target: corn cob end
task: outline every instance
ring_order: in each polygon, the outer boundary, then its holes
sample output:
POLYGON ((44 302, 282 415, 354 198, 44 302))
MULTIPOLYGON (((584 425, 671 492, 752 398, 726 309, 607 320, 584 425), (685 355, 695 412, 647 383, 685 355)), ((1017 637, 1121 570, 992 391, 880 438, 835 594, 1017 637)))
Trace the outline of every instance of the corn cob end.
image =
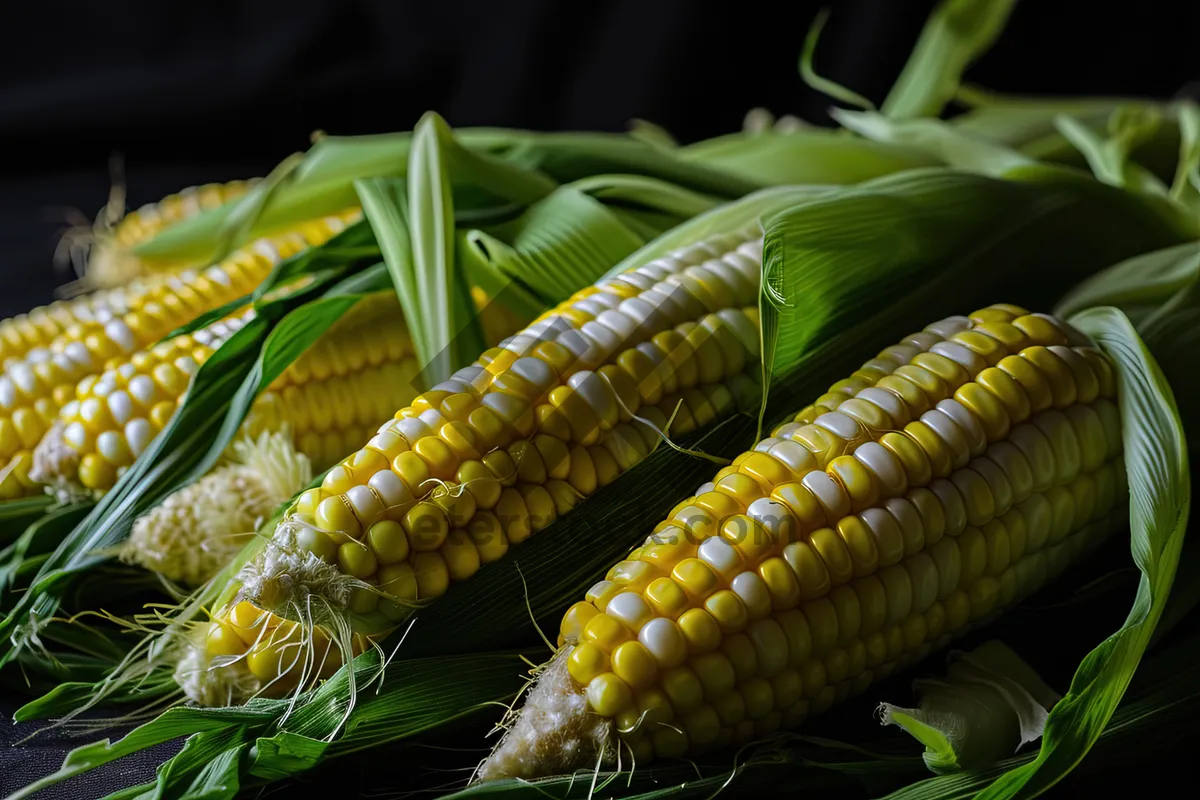
POLYGON ((29 474, 30 480, 45 487, 46 492, 54 496, 59 502, 68 503, 93 498, 93 493, 72 478, 79 473, 81 455, 66 442, 63 436, 64 424, 60 421, 55 421, 33 451, 32 464, 29 474))
POLYGON ((313 471, 309 458, 294 447, 291 433, 286 429, 261 433, 257 438, 244 437, 231 445, 233 460, 197 481, 169 495, 165 501, 137 519, 120 552, 121 560, 158 573, 171 580, 192 587, 202 584, 226 566, 267 517, 279 506, 312 481, 313 471))
POLYGON ((542 670, 519 714, 513 713, 501 726, 508 728, 492 754, 480 764, 473 779, 479 782, 504 778, 532 779, 552 774, 569 774, 582 767, 596 769, 617 762, 617 744, 610 719, 589 712, 587 694, 572 681, 567 665, 572 646, 567 646, 542 670))

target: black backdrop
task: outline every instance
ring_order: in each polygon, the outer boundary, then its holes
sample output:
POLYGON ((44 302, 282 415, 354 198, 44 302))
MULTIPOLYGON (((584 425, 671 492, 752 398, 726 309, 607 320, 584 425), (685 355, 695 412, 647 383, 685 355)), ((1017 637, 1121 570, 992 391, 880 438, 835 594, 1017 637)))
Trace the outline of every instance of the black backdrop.
MULTIPOLYGON (((290 152, 304 149, 312 130, 346 134, 408 129, 428 108, 439 111, 454 125, 488 124, 543 129, 623 129, 632 118, 651 119, 685 142, 734 130, 754 105, 823 122, 827 100, 804 86, 795 70, 800 44, 820 3, 755 0, 721 3, 698 0, 510 0, 486 2, 406 2, 402 0, 224 0, 186 3, 157 0, 105 0, 101 2, 5 4, 0 68, 0 317, 49 301, 53 288, 68 276, 52 269, 52 254, 68 208, 92 215, 107 200, 109 156, 122 155, 131 207, 153 200, 187 185, 263 174, 290 152)), ((997 47, 970 72, 970 79, 995 90, 1028 93, 1172 95, 1200 79, 1200 2, 1158 0, 1103 6, 1082 0, 1025 0, 997 47)), ((828 0, 833 13, 817 55, 818 71, 877 100, 882 98, 907 56, 932 3, 920 0, 828 0)), ((0 729, 0 787, 7 791, 55 768, 66 749, 52 737, 19 752, 4 747, 30 728, 0 729)), ((89 798, 151 776, 154 761, 144 759, 106 771, 102 781, 78 780, 64 796, 89 798)), ((1067 795, 1106 785, 1104 775, 1068 784, 1067 795)), ((12 698, 0 692, 0 717, 12 713, 12 698)))
MULTIPOLYGON (((411 2, 404 0, 214 0, 167 4, 160 0, 12 3, 0 56, 0 275, 6 283, 0 315, 7 316, 47 300, 66 275, 54 273, 50 260, 68 208, 93 216, 107 198, 109 155, 123 155, 131 206, 149 202, 188 184, 262 174, 287 154, 305 148, 312 130, 343 134, 408 129, 426 109, 436 109, 454 125, 490 124, 532 128, 621 130, 633 118, 650 119, 686 142, 736 129, 752 105, 823 121, 826 99, 804 86, 795 70, 800 44, 819 3, 771 0, 650 0, 411 2)), ((1123 3, 1110 13, 1085 0, 1029 0, 1015 13, 1004 39, 971 73, 972 78, 996 90, 1044 93, 1135 93, 1168 96, 1200 77, 1199 4, 1188 0, 1123 3)), ((833 15, 816 57, 819 71, 873 98, 882 98, 906 57, 933 2, 926 0, 827 0, 833 15)))

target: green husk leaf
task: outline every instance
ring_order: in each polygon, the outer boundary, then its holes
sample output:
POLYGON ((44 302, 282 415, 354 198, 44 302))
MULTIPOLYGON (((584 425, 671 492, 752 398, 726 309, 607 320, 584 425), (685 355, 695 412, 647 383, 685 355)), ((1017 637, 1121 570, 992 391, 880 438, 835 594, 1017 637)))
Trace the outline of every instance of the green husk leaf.
POLYGON ((807 33, 799 61, 799 72, 806 85, 815 90, 823 93, 845 104, 864 109, 874 110, 875 106, 869 99, 816 73, 813 63, 817 44, 830 13, 828 9, 822 9, 816 16, 807 33))
POLYGON ((824 129, 811 129, 784 133, 732 134, 691 145, 680 150, 680 156, 754 177, 766 185, 841 185, 857 183, 907 169, 934 166, 940 163, 936 157, 903 142, 863 139, 824 129))
POLYGON ((1191 205, 1200 213, 1200 105, 1193 101, 1183 101, 1178 106, 1180 137, 1180 156, 1176 172, 1170 188, 1170 194, 1173 199, 1191 205))
POLYGON ((1161 113, 1152 106, 1125 106, 1116 110, 1110 118, 1108 136, 1104 138, 1084 124, 1066 115, 1056 118, 1056 129, 1082 153, 1098 179, 1106 183, 1163 195, 1167 195, 1167 189, 1150 171, 1130 160, 1134 149, 1153 138, 1162 122, 1161 113))
POLYGON ((1035 165, 1034 160, 1014 150, 963 131, 937 119, 913 119, 895 120, 874 112, 857 112, 835 109, 830 112, 834 119, 849 130, 875 141, 900 145, 926 152, 946 166, 999 177, 1012 168, 1035 165))
POLYGON ((398 294, 427 386, 440 383, 483 350, 484 341, 465 273, 455 256, 455 202, 451 179, 465 180, 513 203, 524 206, 540 200, 556 188, 555 182, 531 169, 523 169, 471 151, 459 144, 444 119, 430 112, 416 126, 409 155, 408 178, 406 189, 394 179, 373 179, 355 184, 364 208, 374 228, 398 294))
POLYGON ((465 236, 469 250, 462 255, 470 263, 484 262, 540 299, 543 307, 565 300, 581 288, 592 284, 616 262, 627 256, 645 243, 644 239, 632 231, 605 205, 579 189, 566 185, 532 206, 515 221, 480 231, 468 231, 465 236))
POLYGON ((609 174, 580 179, 564 187, 584 193, 602 202, 607 208, 625 208, 656 212, 684 220, 710 210, 720 204, 721 199, 715 196, 698 192, 658 179, 635 175, 609 174))
POLYGON ((25 530, 28 525, 49 511, 55 500, 49 496, 44 495, 0 502, 0 543, 11 544, 25 530))
MULTIPOLYGON (((235 247, 266 234, 309 219, 338 212, 358 204, 355 181, 373 178, 405 178, 413 139, 409 132, 357 137, 322 137, 262 202, 261 195, 245 196, 171 226, 134 249, 136 255, 150 261, 209 261, 222 242, 228 219, 238 217, 240 235, 226 243, 235 247)), ((537 133, 528 131, 476 128, 459 130, 455 137, 474 154, 489 155, 518 168, 540 172, 561 184, 598 174, 625 173, 654 177, 703 193, 731 200, 762 187, 755 180, 699 163, 686 163, 673 152, 628 135, 592 133, 537 133)), ((495 211, 509 205, 488 192, 476 192, 460 198, 458 211, 464 215, 495 211)))
POLYGON ((941 774, 987 766, 1011 755, 1022 746, 1041 737, 1049 709, 1060 699, 1018 655, 1001 642, 992 639, 969 653, 950 654, 951 662, 944 678, 922 678, 912 684, 919 700, 918 708, 903 708, 884 702, 879 709, 883 723, 900 726, 926 747, 922 757, 931 771, 941 774))
POLYGON ((1054 313, 1068 316, 1090 307, 1109 305, 1118 307, 1135 322, 1160 307, 1166 299, 1200 279, 1200 242, 1188 242, 1176 246, 1139 255, 1116 264, 1083 280, 1060 299, 1054 313))
POLYGON ((912 324, 910 308, 919 307, 928 319, 963 312, 963 308, 1005 301, 1031 308, 1046 308, 1075 282, 1116 259, 1179 243, 1190 234, 1179 219, 1164 217, 1159 203, 1103 185, 1065 168, 1038 167, 1012 170, 1008 181, 949 170, 911 171, 812 199, 772 220, 764 254, 764 294, 760 304, 765 363, 773 380, 793 372, 797 363, 842 332, 864 329, 850 340, 865 351, 881 340, 899 339, 912 324), (1061 252, 1073 254, 1065 264, 1061 252))
POLYGON ((637 119, 631 121, 629 128, 629 136, 666 150, 673 150, 679 146, 677 140, 663 127, 647 120, 637 119))
POLYGON ((278 263, 249 296, 238 298, 223 306, 201 315, 164 336, 163 340, 195 331, 229 315, 251 302, 259 301, 269 293, 279 291, 306 275, 318 280, 351 271, 378 262, 380 251, 369 223, 363 220, 349 226, 344 230, 320 245, 303 249, 298 253, 278 263))
POLYGON ((966 69, 987 51, 999 37, 1015 5, 1015 0, 941 0, 924 27, 913 52, 882 106, 881 111, 887 117, 898 120, 938 116, 956 94, 966 69))
POLYGON ((949 120, 952 126, 966 134, 1001 144, 1038 160, 1090 168, 1088 161, 1080 151, 1059 129, 1061 117, 1070 118, 1084 130, 1084 136, 1103 141, 1113 133, 1112 124, 1130 109, 1136 109, 1139 114, 1160 115, 1166 124, 1159 125, 1130 150, 1131 176, 1149 182, 1143 170, 1148 170, 1159 182, 1170 183, 1175 175, 1181 147, 1179 120, 1181 104, 1139 97, 1081 98, 1064 97, 1052 98, 992 95, 973 89, 960 92, 974 108, 949 120))

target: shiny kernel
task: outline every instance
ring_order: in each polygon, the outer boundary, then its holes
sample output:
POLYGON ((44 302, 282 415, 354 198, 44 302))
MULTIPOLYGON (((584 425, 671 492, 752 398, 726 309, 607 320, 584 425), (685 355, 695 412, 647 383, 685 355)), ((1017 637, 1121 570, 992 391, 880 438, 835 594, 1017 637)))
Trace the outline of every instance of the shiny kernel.
POLYGON ((351 541, 343 543, 338 549, 337 560, 339 568, 343 573, 359 579, 367 578, 375 573, 378 568, 378 561, 371 549, 358 542, 351 541))
POLYGON ((449 534, 439 551, 445 564, 450 580, 456 582, 467 580, 478 571, 481 565, 481 557, 470 536, 464 530, 456 529, 449 534))
POLYGON ((664 672, 661 682, 661 688, 669 700, 672 707, 677 715, 685 714, 700 706, 704 699, 703 686, 694 671, 687 666, 679 666, 664 672))
POLYGON ((698 599, 707 598, 717 587, 718 579, 716 574, 706 563, 696 558, 688 558, 679 562, 672 571, 672 577, 689 596, 698 599))
POLYGON ((418 595, 421 599, 431 599, 442 596, 449 587, 450 578, 447 566, 440 554, 436 552, 419 552, 414 555, 412 563, 414 575, 417 583, 418 595))
POLYGON ((705 608, 716 621, 722 632, 727 634, 737 632, 744 628, 748 621, 748 614, 746 606, 735 592, 728 590, 721 590, 709 597, 705 602, 705 608))
POLYGON ((645 598, 656 613, 662 616, 676 618, 687 609, 689 601, 687 596, 677 583, 669 578, 662 577, 652 581, 645 590, 645 598))
POLYGON ((616 675, 612 673, 605 673, 594 678, 587 684, 587 696, 589 705, 595 713, 607 717, 613 717, 632 704, 632 694, 628 686, 616 675))
POLYGON ((708 611, 700 608, 693 608, 685 612, 679 617, 678 626, 687 645, 688 651, 694 654, 706 652, 714 649, 720 645, 722 638, 722 631, 718 623, 708 611))
POLYGON ((568 672, 577 684, 586 687, 595 677, 610 671, 611 667, 609 655, 601 648, 592 643, 584 642, 574 647, 567 659, 567 666, 568 672))
POLYGON ((599 613, 591 603, 584 601, 580 601, 571 606, 565 614, 560 624, 560 638, 564 641, 574 642, 578 640, 582 633, 584 626, 599 613))
POLYGON ((582 637, 583 641, 593 643, 605 651, 611 653, 618 645, 632 637, 629 629, 614 618, 604 614, 596 614, 584 627, 582 637))
POLYGON ((406 451, 396 456, 392 463, 392 471, 396 473, 414 495, 419 496, 426 494, 430 487, 427 483, 430 477, 430 472, 427 463, 414 452, 406 451))
POLYGON ((424 501, 413 506, 404 516, 402 526, 407 534, 409 544, 414 551, 421 552, 435 551, 442 545, 449 533, 449 523, 443 510, 433 503, 424 501))
POLYGON ((872 574, 876 571, 880 562, 880 554, 873 533, 858 516, 846 516, 837 524, 837 534, 849 551, 853 568, 853 577, 861 577, 872 574))
POLYGON ((644 689, 652 685, 658 675, 658 665, 656 659, 646 647, 637 641, 628 641, 619 645, 611 654, 612 671, 633 689, 644 689))
POLYGON ((408 539, 403 527, 397 522, 390 520, 386 520, 375 523, 368 529, 366 539, 379 562, 385 565, 396 563, 406 559, 410 551, 408 539))

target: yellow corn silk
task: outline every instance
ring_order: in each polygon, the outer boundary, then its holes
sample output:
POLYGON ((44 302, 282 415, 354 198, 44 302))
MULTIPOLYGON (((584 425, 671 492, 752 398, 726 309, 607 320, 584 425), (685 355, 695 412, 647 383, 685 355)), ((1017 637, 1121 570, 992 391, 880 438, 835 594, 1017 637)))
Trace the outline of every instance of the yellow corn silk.
MULTIPOLYGON (((306 224, 302 230, 259 241, 216 265, 200 271, 187 270, 151 284, 137 305, 117 315, 97 315, 67 327, 46 346, 32 349, 21 359, 9 362, 0 378, 0 464, 6 465, 0 473, 0 499, 9 499, 41 493, 42 487, 30 477, 34 449, 57 419, 60 409, 74 399, 85 400, 76 387, 95 388, 99 381, 80 384, 90 376, 98 376, 106 366, 150 346, 176 328, 250 293, 279 262, 309 247, 322 244, 359 216, 357 211, 342 217, 332 217, 306 224)), ((122 417, 123 408, 96 409, 103 416, 122 417)), ((106 381, 100 390, 111 389, 106 381)))
POLYGON ((402 408, 372 437, 328 472, 321 486, 301 493, 273 532, 262 553, 244 567, 230 591, 231 602, 218 609, 176 674, 190 697, 199 702, 223 701, 246 693, 283 691, 313 680, 397 624, 418 605, 435 599, 544 527, 645 458, 665 433, 682 435, 736 411, 739 399, 756 403, 759 348, 757 301, 761 264, 761 230, 713 237, 584 289, 402 408), (356 630, 353 642, 328 630, 356 630))
POLYGON ((480 769, 479 779, 564 773, 614 759, 623 748, 640 766, 656 758, 693 756, 715 747, 741 744, 800 723, 924 656, 1032 593, 1124 522, 1127 491, 1113 366, 1092 343, 1062 321, 1004 304, 936 323, 884 351, 702 485, 562 618, 559 650, 497 748, 480 769))

